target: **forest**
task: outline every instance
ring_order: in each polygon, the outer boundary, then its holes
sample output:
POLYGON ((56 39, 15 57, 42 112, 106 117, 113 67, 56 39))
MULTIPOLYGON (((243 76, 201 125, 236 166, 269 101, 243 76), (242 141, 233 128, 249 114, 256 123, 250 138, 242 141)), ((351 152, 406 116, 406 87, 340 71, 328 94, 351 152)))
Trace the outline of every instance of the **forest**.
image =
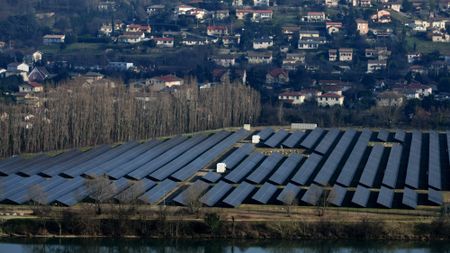
POLYGON ((153 93, 149 91, 137 91, 127 87, 120 81, 113 80, 114 85, 90 85, 80 80, 72 80, 55 88, 50 88, 43 94, 38 103, 28 104, 14 104, 0 103, 0 156, 4 157, 25 152, 37 152, 82 147, 133 140, 139 140, 185 133, 235 126, 240 126, 245 123, 253 123, 258 119, 261 109, 259 93, 248 86, 237 84, 227 84, 215 86, 207 89, 200 89, 194 80, 188 81, 187 86, 172 93, 153 93))

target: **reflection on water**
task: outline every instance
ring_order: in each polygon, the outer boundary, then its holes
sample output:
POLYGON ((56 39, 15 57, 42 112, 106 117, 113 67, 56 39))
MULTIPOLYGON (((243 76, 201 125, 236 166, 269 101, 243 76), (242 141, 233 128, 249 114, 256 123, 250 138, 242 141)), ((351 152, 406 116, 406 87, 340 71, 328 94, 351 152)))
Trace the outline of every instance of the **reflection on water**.
POLYGON ((197 241, 190 240, 172 241, 158 240, 90 239, 47 239, 43 240, 33 239, 0 239, 0 252, 16 253, 20 252, 33 253, 145 253, 173 253, 177 252, 188 253, 313 253, 376 253, 380 252, 399 253, 417 253, 421 252, 438 253, 450 253, 450 242, 383 242, 379 241, 363 242, 303 241, 275 241, 271 240, 259 241, 233 241, 217 240, 213 241, 209 240, 197 241))

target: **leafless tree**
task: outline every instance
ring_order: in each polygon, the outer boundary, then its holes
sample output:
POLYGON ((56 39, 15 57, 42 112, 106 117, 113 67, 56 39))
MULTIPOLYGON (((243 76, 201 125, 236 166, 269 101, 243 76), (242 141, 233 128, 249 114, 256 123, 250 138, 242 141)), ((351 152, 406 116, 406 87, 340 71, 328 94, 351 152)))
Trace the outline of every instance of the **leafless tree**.
POLYGON ((298 204, 298 200, 297 200, 295 192, 291 191, 288 191, 285 196, 284 200, 283 204, 284 203, 286 210, 288 216, 290 217, 292 214, 292 208, 298 204))
POLYGON ((86 179, 85 184, 87 190, 89 194, 89 197, 93 199, 96 205, 96 210, 97 214, 101 214, 102 213, 101 204, 105 203, 110 200, 113 196, 113 195, 116 190, 114 184, 113 185, 111 181, 106 175, 102 175, 100 176, 96 176, 91 179, 86 179))

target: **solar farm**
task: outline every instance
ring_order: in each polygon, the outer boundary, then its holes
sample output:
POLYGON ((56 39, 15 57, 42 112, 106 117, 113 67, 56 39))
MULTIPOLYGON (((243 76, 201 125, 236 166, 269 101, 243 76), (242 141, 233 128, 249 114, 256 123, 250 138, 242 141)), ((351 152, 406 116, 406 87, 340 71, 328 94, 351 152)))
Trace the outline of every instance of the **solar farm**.
POLYGON ((85 182, 97 176, 107 176, 111 185, 110 199, 117 202, 125 202, 124 196, 133 193, 140 202, 153 205, 163 204, 187 207, 194 198, 204 206, 231 208, 243 205, 287 205, 312 206, 324 202, 337 207, 415 209, 441 206, 445 201, 450 184, 450 169, 449 162, 450 132, 422 131, 319 128, 303 130, 263 128, 255 131, 240 130, 232 131, 222 131, 141 142, 132 141, 118 145, 101 145, 85 151, 75 149, 51 156, 42 153, 29 158, 17 156, 0 160, 0 203, 21 205, 36 202, 50 205, 71 206, 94 199, 85 182), (36 196, 35 189, 40 189, 41 196, 36 196))

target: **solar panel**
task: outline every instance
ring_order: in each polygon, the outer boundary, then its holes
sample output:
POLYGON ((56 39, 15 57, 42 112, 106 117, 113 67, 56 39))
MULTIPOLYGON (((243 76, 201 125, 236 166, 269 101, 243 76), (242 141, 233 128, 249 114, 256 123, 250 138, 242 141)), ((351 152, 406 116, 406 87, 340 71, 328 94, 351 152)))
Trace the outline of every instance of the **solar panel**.
POLYGON ((82 174, 90 176, 96 176, 106 174, 110 171, 118 169, 121 170, 123 165, 141 155, 142 154, 146 153, 150 156, 147 152, 159 146, 165 144, 158 141, 152 140, 146 143, 138 145, 122 153, 111 159, 98 164, 94 164, 89 167, 88 170, 84 171, 82 174))
POLYGON ((316 205, 319 201, 323 194, 324 188, 315 184, 311 184, 310 186, 301 199, 304 202, 311 205, 316 205))
POLYGON ((370 189, 365 187, 361 185, 358 185, 352 199, 352 202, 358 205, 363 207, 367 207, 368 202, 370 195, 370 189))
POLYGON ((327 159, 322 167, 319 172, 314 179, 315 182, 321 185, 325 186, 330 183, 330 180, 336 171, 342 159, 353 140, 356 134, 356 131, 352 129, 348 129, 344 134, 330 155, 327 159))
POLYGON ((142 195, 147 191, 156 185, 157 184, 153 181, 149 179, 144 178, 144 179, 138 181, 130 182, 130 187, 114 197, 114 199, 122 203, 130 203, 134 201, 139 197, 142 195))
POLYGON ((406 137, 406 134, 404 130, 400 130, 400 129, 396 131, 394 137, 395 140, 402 142, 404 142, 406 137))
POLYGON ((199 180, 198 180, 192 184, 186 189, 176 196, 173 200, 175 202, 182 205, 187 206, 199 201, 200 196, 209 188, 209 184, 203 181, 199 180))
POLYGON ((292 173, 300 162, 302 161, 303 157, 302 155, 296 154, 294 153, 289 156, 278 168, 268 180, 272 182, 280 185, 284 184, 284 183, 292 173))
POLYGON ((286 185, 277 197, 276 199, 281 202, 288 205, 295 204, 297 198, 296 198, 300 191, 300 188, 297 186, 293 184, 290 183, 286 185))
POLYGON ((168 163, 182 155, 187 156, 187 154, 182 154, 201 142, 203 141, 208 137, 205 135, 196 135, 181 143, 170 150, 167 151, 156 158, 147 162, 142 165, 137 164, 136 166, 130 165, 129 166, 135 169, 126 175, 131 178, 139 180, 145 177, 163 166, 168 163))
POLYGON ((268 202, 275 193, 277 191, 277 187, 267 182, 261 186, 257 192, 253 195, 252 199, 262 204, 267 204, 268 202))
POLYGON ((289 135, 289 133, 283 129, 281 129, 264 142, 265 145, 273 148, 279 146, 282 141, 289 135))
POLYGON ((283 157, 280 153, 274 152, 262 162, 260 166, 253 171, 246 179, 251 182, 258 184, 260 184, 273 170, 277 165, 283 158, 283 157))
POLYGON ((305 148, 308 149, 312 149, 312 148, 316 143, 317 142, 324 132, 324 130, 320 128, 315 128, 315 129, 311 131, 301 143, 300 145, 305 148))
POLYGON ((61 173, 67 177, 73 177, 78 176, 82 174, 86 171, 105 162, 110 160, 131 149, 134 148, 139 145, 137 142, 131 141, 133 142, 128 142, 112 149, 78 165, 74 167, 69 168, 61 173))
POLYGON ((214 172, 210 171, 212 172, 208 172, 204 177, 203 175, 202 179, 207 182, 214 183, 218 181, 222 176, 221 174, 214 172))
POLYGON ((109 185, 109 189, 108 189, 100 194, 98 194, 97 190, 95 190, 89 194, 89 198, 99 201, 107 201, 111 200, 114 196, 118 195, 126 189, 130 187, 131 185, 129 180, 125 178, 120 178, 122 179, 115 180, 111 180, 111 184, 109 185))
POLYGON ((315 151, 321 154, 326 154, 336 140, 339 135, 340 132, 339 129, 334 128, 334 129, 329 130, 322 140, 315 149, 315 151))
POLYGON ((243 159, 253 151, 255 147, 251 144, 247 143, 249 144, 245 144, 237 149, 231 154, 224 159, 220 162, 226 164, 226 168, 229 169, 231 169, 238 165, 243 159))
POLYGON ((411 187, 412 188, 417 189, 419 186, 420 169, 421 159, 422 136, 422 133, 418 131, 413 131, 408 161, 407 168, 406 179, 405 184, 411 187))
POLYGON ((45 179, 39 176, 34 175, 29 177, 23 178, 17 178, 16 182, 8 187, 7 189, 3 189, 3 190, 0 194, 0 201, 2 201, 7 198, 21 190, 25 189, 29 189, 29 186, 36 184, 38 184, 43 181, 45 180, 45 179))
POLYGON ((154 187, 142 195, 142 196, 138 198, 146 203, 152 204, 155 204, 171 192, 177 188, 177 183, 169 179, 166 179, 158 184, 154 187))
POLYGON ((404 189, 402 201, 403 204, 414 209, 418 208, 417 207, 417 205, 418 195, 416 191, 410 188, 406 187, 404 189))
POLYGON ((41 154, 31 158, 25 159, 22 160, 16 163, 13 163, 3 167, 4 168, 0 168, 0 173, 7 175, 14 174, 29 167, 39 163, 45 162, 51 159, 49 156, 41 154))
POLYGON ((261 137, 260 138, 261 140, 265 140, 269 137, 274 133, 274 130, 271 128, 266 128, 264 129, 257 134, 257 135, 261 137))
POLYGON ((222 155, 227 151, 240 140, 246 138, 250 133, 242 128, 228 137, 207 151, 178 171, 171 175, 171 178, 181 181, 184 181, 193 176, 199 171, 215 160, 221 155, 222 155))
POLYGON ((52 178, 43 180, 36 184, 30 184, 26 187, 23 187, 19 190, 14 193, 9 195, 6 199, 17 204, 23 204, 33 199, 38 200, 45 200, 46 196, 46 192, 55 187, 62 184, 66 179, 59 177, 52 178))
POLYGON ((107 152, 111 150, 112 149, 110 146, 106 145, 101 145, 101 146, 93 148, 93 149, 83 152, 80 156, 75 159, 73 159, 63 164, 58 164, 47 168, 38 174, 43 175, 49 177, 57 175, 67 170, 75 167, 107 152))
POLYGON ((229 132, 221 131, 209 137, 200 143, 189 149, 189 151, 184 153, 176 158, 170 162, 166 164, 150 174, 149 176, 154 179, 161 181, 165 179, 192 161, 197 157, 215 145, 223 139, 229 135, 229 132))
POLYGON ((383 186, 381 186, 378 196, 377 201, 377 203, 383 206, 388 208, 392 208, 394 196, 394 190, 383 186))
POLYGON ((0 169, 5 167, 9 167, 9 165, 14 164, 16 164, 23 160, 24 159, 19 156, 13 156, 15 157, 11 157, 0 161, 0 169))
POLYGON ((361 134, 358 139, 353 149, 343 167, 336 181, 338 183, 344 186, 350 186, 362 160, 364 154, 368 146, 370 139, 372 135, 372 131, 365 129, 361 134))
POLYGON ((82 184, 80 187, 61 196, 56 199, 55 202, 65 206, 72 206, 78 203, 87 197, 89 193, 88 194, 87 188, 85 184, 82 184))
POLYGON ((447 147, 448 161, 450 164, 450 131, 448 131, 446 132, 447 140, 447 147))
POLYGON ((429 150, 428 173, 428 185, 438 190, 442 190, 441 168, 441 163, 440 158, 441 160, 440 151, 439 135, 437 132, 433 131, 429 133, 429 150))
POLYGON ((359 181, 359 183, 368 187, 373 187, 374 185, 376 175, 380 166, 381 161, 384 151, 384 146, 380 144, 377 144, 373 146, 373 147, 363 171, 361 177, 359 181))
POLYGON ((117 163, 110 166, 114 169, 108 170, 106 174, 112 178, 117 179, 122 177, 133 171, 138 168, 146 164, 151 162, 161 155, 167 151, 184 142, 187 139, 184 137, 179 136, 163 142, 151 147, 147 150, 139 155, 130 159, 124 163, 117 163))
POLYGON ((403 148, 401 144, 394 144, 391 148, 385 172, 384 173, 382 184, 391 188, 395 188, 397 183, 398 174, 399 172, 402 154, 403 148))
POLYGON ((314 153, 309 156, 301 166, 294 176, 292 177, 291 181, 299 184, 304 185, 308 182, 310 178, 316 169, 318 165, 322 159, 322 156, 318 154, 314 153))
POLYGON ((282 146, 289 147, 287 148, 292 148, 296 147, 297 143, 302 139, 305 134, 305 132, 300 131, 296 131, 292 133, 287 137, 287 138, 282 144, 282 146))
POLYGON ((224 203, 229 205, 233 207, 237 207, 241 205, 244 200, 251 194, 255 188, 255 186, 246 182, 243 182, 234 189, 223 201, 224 203))
POLYGON ((48 192, 46 198, 46 202, 40 204, 49 204, 53 202, 60 197, 63 196, 68 193, 76 190, 81 187, 82 187, 85 182, 85 179, 81 177, 76 177, 74 178, 66 181, 66 183, 60 187, 59 187, 53 191, 48 192))
POLYGON ((428 188, 428 200, 438 205, 442 205, 443 203, 443 195, 441 191, 433 189, 434 188, 428 188))
POLYGON ((32 165, 34 166, 30 166, 19 171, 20 174, 23 175, 28 176, 35 175, 48 168, 55 165, 62 164, 68 162, 72 159, 77 159, 82 153, 81 151, 77 150, 70 150, 72 151, 64 152, 54 157, 52 157, 48 160, 43 160, 45 161, 38 163, 32 165))
POLYGON ((383 129, 384 130, 381 130, 378 132, 377 139, 381 141, 386 142, 388 141, 389 133, 388 131, 383 129))
POLYGON ((226 180, 235 183, 237 183, 255 168, 258 163, 265 158, 263 154, 256 152, 254 153, 253 153, 249 156, 234 169, 227 175, 225 177, 226 180))
POLYGON ((215 205, 232 189, 232 185, 229 184, 223 181, 218 181, 220 182, 215 185, 209 190, 200 198, 200 202, 210 207, 215 205))
POLYGON ((327 201, 332 204, 339 207, 343 205, 347 191, 347 188, 341 186, 336 184, 337 185, 334 185, 328 196, 327 201))

